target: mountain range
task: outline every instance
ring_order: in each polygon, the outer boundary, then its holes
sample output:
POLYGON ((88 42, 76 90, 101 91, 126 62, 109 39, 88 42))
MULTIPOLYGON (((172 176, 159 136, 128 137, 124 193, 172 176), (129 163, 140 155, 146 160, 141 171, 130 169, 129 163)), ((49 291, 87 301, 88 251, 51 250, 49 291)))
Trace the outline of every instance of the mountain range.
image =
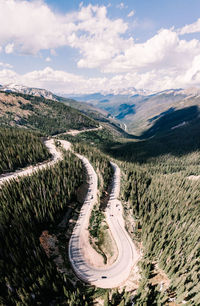
MULTIPOLYGON (((200 88, 176 89, 171 89, 154 93, 150 93, 146 91, 137 91, 134 87, 130 94, 109 94, 95 93, 87 95, 79 95, 71 97, 61 97, 45 89, 31 88, 24 86, 12 84, 4 86, 0 86, 0 91, 9 92, 16 92, 28 95, 36 96, 61 102, 69 106, 77 109, 96 120, 104 121, 112 124, 116 127, 122 128, 127 132, 135 135, 136 136, 147 136, 146 131, 151 131, 149 137, 157 133, 154 127, 157 121, 166 115, 171 116, 173 112, 186 108, 189 108, 193 106, 200 107, 200 88)), ((171 119, 171 124, 168 126, 168 130, 181 127, 192 120, 191 113, 191 108, 189 111, 182 112, 182 116, 180 116, 173 121, 171 119)))
MULTIPOLYGON (((98 108, 108 112, 108 117, 109 114, 122 123, 123 123, 125 128, 128 132, 138 136, 142 135, 147 129, 151 128, 156 121, 164 115, 171 112, 195 105, 200 106, 200 89, 196 88, 189 88, 187 89, 171 89, 151 94, 120 95, 115 95, 111 94, 107 95, 103 95, 99 93, 88 95, 73 97, 74 99, 79 101, 83 101, 98 108)), ((186 119, 187 122, 187 115, 186 118, 180 118, 176 125, 183 123, 186 119)))

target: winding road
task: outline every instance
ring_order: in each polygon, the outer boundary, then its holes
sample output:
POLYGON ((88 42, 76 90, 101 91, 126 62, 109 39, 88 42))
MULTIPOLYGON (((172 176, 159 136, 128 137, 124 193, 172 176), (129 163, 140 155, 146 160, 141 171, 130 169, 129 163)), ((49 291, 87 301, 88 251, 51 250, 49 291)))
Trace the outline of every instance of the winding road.
MULTIPOLYGON (((69 253, 69 258, 74 271, 78 277, 85 282, 103 288, 113 288, 119 286, 128 278, 133 266, 138 260, 139 256, 136 248, 125 229, 122 204, 118 199, 120 190, 120 169, 115 163, 111 162, 114 172, 111 191, 109 201, 105 213, 107 222, 118 249, 118 256, 116 261, 111 266, 107 266, 104 268, 98 268, 89 264, 88 261, 86 252, 92 255, 94 251, 89 242, 89 235, 88 228, 90 215, 93 207, 97 200, 98 179, 94 170, 87 158, 79 154, 75 153, 78 158, 80 158, 86 170, 88 179, 88 191, 70 240, 68 249, 69 253)), ((28 175, 32 175, 35 171, 40 170, 53 165, 63 158, 61 151, 56 148, 53 138, 44 142, 52 155, 52 159, 50 161, 39 164, 35 166, 30 166, 24 169, 11 173, 0 175, 0 186, 6 181, 28 175)), ((70 143, 64 140, 59 140, 59 141, 64 149, 69 150, 71 145, 70 143)))
POLYGON ((89 132, 94 131, 102 130, 104 128, 100 125, 99 127, 87 129, 79 130, 70 130, 66 132, 62 133, 56 134, 52 136, 53 138, 58 137, 64 135, 68 135, 75 136, 81 133, 89 132))
POLYGON ((110 267, 100 268, 96 268, 88 264, 85 258, 82 245, 81 244, 81 236, 87 228, 90 213, 95 202, 97 187, 97 178, 94 170, 87 159, 84 157, 84 164, 88 172, 90 184, 87 196, 82 207, 80 215, 78 219, 69 243, 69 257, 73 268, 77 276, 82 280, 90 284, 103 288, 115 288, 122 284, 129 276, 133 265, 137 262, 139 257, 136 248, 125 229, 124 219, 122 214, 123 212, 122 205, 118 198, 120 190, 120 169, 116 164, 111 162, 114 172, 111 194, 106 211, 106 220, 117 245, 118 251, 118 255, 117 259, 110 267))
MULTIPOLYGON (((17 178, 24 176, 31 175, 36 171, 44 169, 49 166, 52 166, 57 162, 62 159, 62 155, 61 151, 57 150, 55 145, 54 143, 54 139, 51 139, 44 142, 47 148, 52 156, 51 160, 49 162, 45 162, 38 164, 34 166, 29 166, 21 170, 21 169, 14 172, 7 173, 0 175, 0 186, 5 182, 14 179, 19 179, 17 178)), ((69 143, 65 145, 67 145, 69 150, 70 144, 71 143, 69 143)))

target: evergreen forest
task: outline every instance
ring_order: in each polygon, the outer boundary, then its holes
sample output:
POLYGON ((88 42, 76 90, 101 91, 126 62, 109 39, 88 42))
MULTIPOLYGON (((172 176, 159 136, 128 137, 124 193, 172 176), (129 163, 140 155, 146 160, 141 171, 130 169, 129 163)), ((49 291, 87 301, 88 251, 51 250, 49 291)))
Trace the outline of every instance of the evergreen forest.
POLYGON ((41 171, 30 177, 25 177, 18 182, 14 181, 6 184, 0 191, 0 199, 1 205, 0 209, 1 237, 0 241, 1 245, 1 270, 1 296, 0 305, 47 305, 53 301, 59 304, 68 305, 72 300, 81 301, 84 295, 76 290, 67 278, 63 278, 62 274, 58 273, 55 264, 49 260, 40 244, 39 238, 44 230, 51 230, 66 212, 70 204, 76 201, 76 191, 83 181, 83 171, 81 162, 73 154, 67 153, 63 161, 56 164, 53 168, 41 171))
POLYGON ((52 135, 60 133, 64 133, 70 129, 78 129, 97 127, 98 123, 91 118, 83 114, 79 111, 73 108, 56 101, 50 100, 40 97, 15 93, 6 93, 0 92, 0 125, 24 127, 41 132, 47 135, 52 135))
POLYGON ((4 128, 0 126, 0 174, 16 170, 18 168, 22 168, 28 165, 36 164, 36 163, 41 161, 46 160, 50 157, 49 153, 41 138, 39 134, 35 133, 31 133, 31 132, 24 129, 4 128))
MULTIPOLYGON (((146 133, 151 138, 139 137, 118 135, 106 126, 101 130, 81 133, 76 136, 63 135, 58 137, 71 141, 73 150, 64 152, 64 160, 57 162, 54 166, 38 171, 32 175, 3 184, 0 189, 0 305, 93 305, 98 298, 106 305, 194 305, 200 305, 200 181, 200 127, 199 118, 196 118, 185 126, 172 130, 165 129, 152 136, 152 126, 146 133), (104 241, 106 237, 104 211, 107 203, 113 172, 110 162, 112 160, 120 166, 122 174, 120 197, 124 206, 124 218, 132 218, 134 226, 129 233, 142 255, 138 264, 140 276, 137 286, 133 291, 101 289, 84 284, 74 277, 68 258, 68 241, 83 202, 82 197, 87 188, 85 170, 81 162, 72 151, 88 157, 98 176, 98 202, 91 214, 89 230, 95 248, 107 263, 107 254, 104 248, 104 241), (43 235, 51 236, 58 235, 57 246, 64 259, 65 271, 55 263, 56 256, 44 246, 43 235), (65 228, 59 227, 65 218, 65 228)), ((0 118, 0 175, 12 171, 50 159, 50 155, 44 144, 45 137, 65 132, 69 129, 77 129, 99 127, 99 122, 59 102, 20 94, 1 93, 0 102, 2 112, 0 118), (3 103, 8 103, 9 111, 3 113, 3 103)), ((162 119, 167 127, 168 122, 162 119)))

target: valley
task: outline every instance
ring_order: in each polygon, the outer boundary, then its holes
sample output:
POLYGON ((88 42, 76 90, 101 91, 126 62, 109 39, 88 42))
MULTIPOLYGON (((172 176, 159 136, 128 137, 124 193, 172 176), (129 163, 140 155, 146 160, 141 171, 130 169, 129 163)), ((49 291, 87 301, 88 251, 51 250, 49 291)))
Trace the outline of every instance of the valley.
MULTIPOLYGON (((133 94, 111 94, 107 95, 97 94, 73 97, 79 101, 84 101, 88 104, 98 108, 107 112, 117 120, 127 125, 126 131, 138 137, 144 138, 148 137, 145 132, 151 128, 153 128, 157 122, 157 120, 161 120, 165 116, 173 116, 173 113, 188 108, 188 112, 183 115, 179 118, 176 118, 178 124, 182 124, 185 120, 187 122, 191 120, 191 114, 194 120, 195 116, 192 113, 193 108, 196 106, 200 107, 200 91, 196 88, 189 88, 185 90, 180 89, 161 91, 163 92, 146 93, 138 91, 139 92, 133 90, 133 94)), ((175 121, 173 120, 170 128, 173 128, 175 121)), ((153 134, 155 135, 156 129, 153 134)), ((162 128, 161 125, 159 131, 162 128)))
MULTIPOLYGON (((92 114, 85 109, 73 110, 73 99, 69 107, 56 96, 57 101, 20 93, 0 92, 1 124, 0 130, 1 136, 0 210, 1 226, 1 291, 0 301, 2 305, 33 305, 37 304, 80 305, 93 305, 100 303, 106 305, 164 305, 183 305, 199 305, 199 235, 200 145, 199 100, 198 93, 178 90, 176 96, 174 91, 156 94, 146 102, 138 101, 138 111, 132 118, 127 114, 119 124, 119 117, 110 120, 105 113, 98 116, 98 109, 92 114), (127 122, 129 133, 131 124, 140 124, 140 134, 129 134, 121 129, 127 122), (148 110, 144 117, 142 107, 148 110), (163 107, 163 100, 170 96, 163 107), (55 238, 55 247, 51 241, 55 238)), ((109 103, 106 96, 102 104, 109 103)), ((124 106, 128 112, 131 107, 124 106)))

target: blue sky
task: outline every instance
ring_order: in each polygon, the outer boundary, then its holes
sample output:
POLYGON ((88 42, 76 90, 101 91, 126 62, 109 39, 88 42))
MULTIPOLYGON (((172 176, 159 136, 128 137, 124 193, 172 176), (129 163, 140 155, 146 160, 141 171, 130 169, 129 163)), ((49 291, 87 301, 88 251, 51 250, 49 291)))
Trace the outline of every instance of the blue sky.
POLYGON ((61 94, 73 94, 97 92, 133 92, 134 88, 141 90, 155 91, 173 88, 200 86, 200 0, 194 0, 150 0, 133 0, 121 1, 113 0, 94 1, 40 0, 0 0, 0 84, 16 83, 28 86, 45 88, 61 94))

